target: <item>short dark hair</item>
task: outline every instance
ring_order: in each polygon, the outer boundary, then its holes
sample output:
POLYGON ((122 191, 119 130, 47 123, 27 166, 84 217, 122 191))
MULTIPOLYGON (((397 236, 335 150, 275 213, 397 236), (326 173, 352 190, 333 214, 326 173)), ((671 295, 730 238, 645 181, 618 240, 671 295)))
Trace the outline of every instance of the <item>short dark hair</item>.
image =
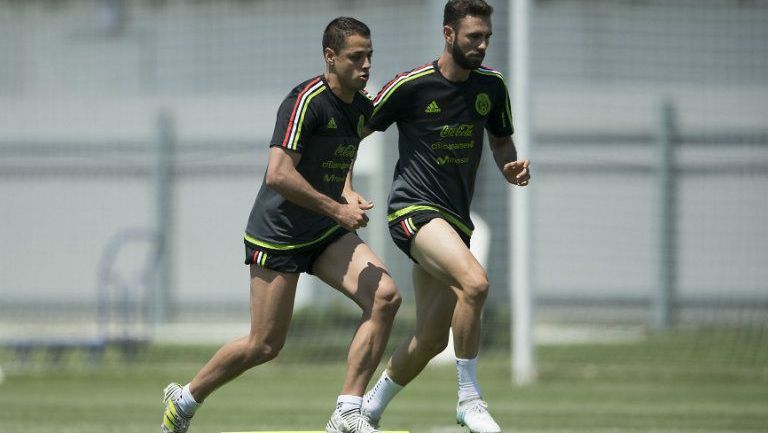
POLYGON ((370 38, 370 30, 368 26, 362 22, 354 18, 348 17, 338 17, 333 20, 327 25, 323 35, 322 43, 323 49, 329 48, 338 53, 344 46, 346 38, 354 34, 370 38))
POLYGON ((455 29, 460 20, 467 16, 475 16, 487 18, 490 17, 493 12, 493 7, 489 5, 483 0, 450 0, 445 4, 444 13, 443 25, 449 25, 455 29))

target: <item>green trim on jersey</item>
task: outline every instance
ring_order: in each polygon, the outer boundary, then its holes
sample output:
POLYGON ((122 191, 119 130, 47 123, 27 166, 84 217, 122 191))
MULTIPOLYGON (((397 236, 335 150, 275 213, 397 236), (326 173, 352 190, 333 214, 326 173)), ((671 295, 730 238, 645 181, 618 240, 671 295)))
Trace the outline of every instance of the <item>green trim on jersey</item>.
POLYGON ((458 228, 467 235, 471 237, 472 232, 466 224, 451 214, 435 206, 423 205, 412 205, 391 213, 387 217, 388 223, 393 221, 405 215, 416 212, 428 210, 437 212, 447 220, 458 228))
POLYGON ((288 251, 311 246, 324 240, 341 228, 339 225, 335 225, 322 234, 320 237, 311 241, 303 243, 291 245, 270 243, 253 238, 247 232, 245 235, 245 240, 254 245, 272 250, 283 251, 288 251))
POLYGON ((407 77, 401 80, 391 87, 377 104, 375 104, 372 116, 386 103, 388 99, 394 92, 398 88, 405 83, 413 80, 420 77, 435 73, 434 67, 427 70, 407 77))

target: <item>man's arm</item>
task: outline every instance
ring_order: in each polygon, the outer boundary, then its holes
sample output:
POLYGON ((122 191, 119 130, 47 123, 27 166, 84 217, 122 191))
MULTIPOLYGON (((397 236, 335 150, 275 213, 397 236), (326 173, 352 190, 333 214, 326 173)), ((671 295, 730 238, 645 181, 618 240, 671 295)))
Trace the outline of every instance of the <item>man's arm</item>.
POLYGON ((489 144, 496 163, 506 180, 510 183, 519 186, 527 186, 530 180, 530 171, 529 166, 530 164, 528 160, 517 160, 517 152, 511 136, 497 137, 489 133, 489 144))
MULTIPOLYGON (((345 200, 349 203, 359 203, 362 209, 368 210, 374 207, 373 202, 369 201, 355 191, 352 184, 354 164, 356 160, 355 158, 351 163, 345 182, 344 189, 342 195, 345 200)), ((361 139, 363 139, 374 132, 370 130, 367 126, 364 125, 361 139)))
POLYGON ((337 221, 340 225, 349 230, 355 230, 366 225, 368 220, 363 207, 356 203, 343 204, 336 201, 312 187, 296 169, 301 157, 300 153, 290 152, 278 147, 270 147, 269 162, 265 179, 266 185, 276 191, 288 200, 298 205, 320 214, 325 215, 337 221))
POLYGON ((352 184, 354 164, 355 160, 352 160, 351 164, 348 171, 342 194, 342 196, 347 203, 352 204, 358 204, 363 210, 368 210, 374 207, 373 203, 364 198, 362 195, 355 191, 352 184))

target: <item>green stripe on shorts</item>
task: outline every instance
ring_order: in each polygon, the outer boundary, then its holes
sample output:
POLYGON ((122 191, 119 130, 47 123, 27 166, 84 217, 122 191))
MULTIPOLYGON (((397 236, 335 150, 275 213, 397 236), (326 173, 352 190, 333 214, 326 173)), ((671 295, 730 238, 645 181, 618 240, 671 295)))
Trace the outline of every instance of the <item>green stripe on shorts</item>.
POLYGON ((245 240, 254 245, 272 250, 283 251, 288 251, 301 248, 308 247, 321 242, 326 239, 338 230, 341 229, 341 226, 335 225, 329 229, 318 238, 308 242, 290 245, 286 244, 276 244, 263 241, 253 238, 249 234, 245 233, 245 240))
POLYGON ((412 205, 392 213, 387 216, 387 221, 391 222, 405 215, 420 211, 433 211, 438 213, 448 221, 457 227, 468 236, 472 236, 472 232, 466 224, 451 214, 437 207, 426 205, 412 205))

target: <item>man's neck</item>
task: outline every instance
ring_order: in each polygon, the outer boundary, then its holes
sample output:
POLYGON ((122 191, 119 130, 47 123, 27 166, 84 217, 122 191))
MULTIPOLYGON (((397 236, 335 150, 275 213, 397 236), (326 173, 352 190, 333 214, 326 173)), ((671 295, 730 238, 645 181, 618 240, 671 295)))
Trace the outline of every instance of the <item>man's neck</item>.
POLYGON ((354 89, 345 88, 341 83, 336 75, 327 71, 324 75, 325 79, 329 86, 331 91, 340 99, 344 102, 348 104, 352 103, 356 92, 354 89))
POLYGON ((441 55, 437 63, 440 73, 448 80, 452 82, 462 82, 467 80, 470 76, 471 70, 461 68, 454 60, 452 55, 446 49, 441 55))

